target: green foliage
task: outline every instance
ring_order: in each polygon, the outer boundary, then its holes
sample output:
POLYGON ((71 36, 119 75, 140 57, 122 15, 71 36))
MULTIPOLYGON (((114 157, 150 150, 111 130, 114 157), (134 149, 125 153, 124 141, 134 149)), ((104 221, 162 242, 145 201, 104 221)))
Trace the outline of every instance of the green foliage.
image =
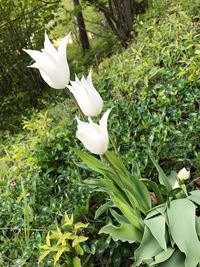
POLYGON ((49 231, 46 237, 46 244, 41 246, 41 248, 43 251, 40 257, 39 258, 39 262, 41 262, 47 255, 52 254, 53 254, 54 262, 54 266, 58 266, 57 263, 62 261, 60 261, 60 259, 63 254, 64 262, 69 265, 68 266, 73 263, 74 267, 82 267, 81 260, 79 257, 84 255, 84 251, 80 245, 80 243, 86 242, 85 241, 89 238, 82 235, 80 235, 80 231, 84 228, 88 228, 88 224, 84 224, 80 222, 76 223, 74 223, 73 214, 72 214, 70 219, 67 214, 66 212, 65 215, 64 224, 61 226, 65 229, 63 233, 60 228, 57 226, 56 230, 52 230, 50 234, 49 231), (73 256, 76 255, 78 256, 73 256))
MULTIPOLYGON (((103 61, 99 66, 98 72, 95 76, 94 81, 97 87, 101 92, 105 99, 110 99, 116 103, 113 110, 115 115, 110 120, 114 141, 118 145, 118 149, 126 159, 130 170, 134 165, 133 161, 136 160, 147 176, 152 170, 149 164, 148 157, 144 151, 149 149, 153 151, 155 156, 162 164, 165 169, 176 164, 178 169, 185 164, 193 167, 198 168, 199 163, 194 160, 199 151, 199 146, 198 137, 200 132, 199 104, 198 100, 200 96, 199 91, 200 80, 195 73, 198 75, 199 66, 198 51, 199 40, 198 27, 198 1, 191 4, 191 1, 185 1, 178 4, 170 1, 166 2, 154 1, 154 10, 150 9, 147 15, 138 17, 137 24, 138 33, 137 38, 127 49, 103 61), (157 12, 157 4, 162 10, 162 15, 157 12), (194 63, 196 70, 190 72, 190 68, 194 63), (183 60, 187 60, 187 65, 183 64, 183 60), (192 72, 193 78, 189 77, 192 72)), ((114 105, 109 102, 110 107, 114 105)))

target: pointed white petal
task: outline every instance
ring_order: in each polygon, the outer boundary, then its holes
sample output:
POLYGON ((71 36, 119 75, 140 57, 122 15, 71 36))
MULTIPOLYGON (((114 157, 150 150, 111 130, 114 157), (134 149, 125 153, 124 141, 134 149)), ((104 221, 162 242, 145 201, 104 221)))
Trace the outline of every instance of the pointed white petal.
POLYGON ((42 50, 47 52, 56 58, 57 56, 57 51, 49 39, 47 34, 45 32, 45 36, 44 49, 45 50, 42 50))
POLYGON ((41 59, 42 53, 41 51, 27 49, 23 49, 23 51, 24 51, 32 57, 35 61, 39 61, 41 59))

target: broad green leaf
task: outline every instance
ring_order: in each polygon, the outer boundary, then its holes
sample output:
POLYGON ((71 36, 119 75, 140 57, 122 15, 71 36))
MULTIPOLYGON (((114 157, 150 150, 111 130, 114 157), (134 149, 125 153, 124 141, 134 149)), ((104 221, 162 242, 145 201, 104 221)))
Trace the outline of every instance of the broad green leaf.
POLYGON ((186 198, 184 199, 178 199, 171 201, 169 206, 167 212, 169 223, 169 228, 173 239, 177 245, 181 252, 183 252, 186 256, 185 263, 185 267, 196 267, 200 259, 200 243, 196 232, 195 221, 195 214, 196 208, 194 204, 186 198))
POLYGON ((200 205, 200 190, 196 190, 191 192, 190 193, 190 194, 187 198, 199 205, 200 205))
POLYGON ((200 238, 200 217, 195 216, 197 217, 195 218, 196 220, 195 219, 196 225, 196 229, 198 237, 200 238))
POLYGON ((122 223, 129 224, 130 223, 124 215, 119 215, 115 210, 111 209, 110 210, 110 211, 112 215, 116 220, 119 224, 124 224, 122 223))
POLYGON ((185 267, 185 257, 183 253, 182 253, 178 250, 176 250, 169 259, 164 262, 159 264, 158 267, 185 267))
POLYGON ((73 266, 76 267, 82 267, 81 261, 79 257, 75 256, 74 258, 73 256, 73 266))
POLYGON ((169 176, 168 177, 168 181, 170 182, 172 189, 177 181, 177 172, 173 171, 171 171, 169 176))
POLYGON ((149 156, 154 165, 158 172, 159 176, 159 182, 164 185, 165 185, 165 186, 169 192, 170 191, 172 190, 172 186, 171 186, 168 178, 162 169, 151 154, 148 151, 147 153, 149 156))
POLYGON ((99 160, 95 157, 79 150, 74 148, 72 150, 76 153, 87 166, 93 170, 99 173, 104 174, 105 174, 105 171, 109 171, 109 168, 108 168, 99 160))
POLYGON ((126 175, 129 175, 129 173, 122 161, 121 159, 116 156, 111 152, 110 151, 106 151, 105 155, 108 159, 111 164, 118 170, 122 173, 126 175))
POLYGON ((114 226, 113 224, 109 223, 109 224, 101 228, 101 229, 99 232, 99 234, 103 234, 102 233, 111 235, 111 236, 115 242, 119 240, 123 242, 128 241, 126 242, 132 243, 136 241, 141 241, 142 237, 142 233, 137 228, 130 224, 122 224, 119 226, 114 226))
POLYGON ((113 203, 110 201, 107 202, 99 207, 96 211, 95 214, 95 219, 99 218, 102 214, 110 208, 113 207, 113 203))
POLYGON ((124 203, 116 196, 114 197, 111 198, 111 199, 116 206, 122 213, 127 219, 130 223, 140 230, 142 231, 143 229, 143 222, 141 220, 141 216, 132 208, 128 205, 124 203))
POLYGON ((144 261, 148 260, 152 260, 156 255, 160 254, 163 250, 159 245, 157 241, 153 236, 148 228, 148 227, 145 226, 144 230, 144 234, 140 245, 135 251, 134 256, 135 261, 133 265, 134 267, 139 266, 144 261))
POLYGON ((156 182, 152 181, 148 179, 141 179, 141 180, 147 187, 149 189, 153 190, 154 194, 155 193, 158 203, 160 204, 164 202, 164 200, 162 196, 162 194, 159 188, 159 187, 156 182))
POLYGON ((166 235, 165 231, 166 225, 165 221, 165 217, 163 215, 159 215, 152 218, 145 220, 144 221, 145 225, 148 227, 152 234, 158 242, 161 248, 162 247, 166 252, 167 248, 166 240, 165 233, 166 235))
POLYGON ((154 207, 150 210, 149 211, 145 219, 148 219, 157 215, 157 214, 161 214, 164 215, 166 210, 166 203, 162 203, 164 204, 161 204, 157 206, 154 207))
MULTIPOLYGON (((173 253, 175 249, 170 247, 168 247, 166 251, 162 251, 161 253, 156 256, 155 257, 155 261, 150 264, 149 266, 154 266, 160 263, 164 262, 170 258, 173 253)), ((175 267, 176 267, 176 265, 172 265, 175 267)))
POLYGON ((132 179, 130 181, 126 180, 124 182, 125 189, 126 193, 128 192, 131 194, 128 194, 129 198, 132 197, 136 202, 138 209, 144 213, 145 215, 147 212, 151 207, 151 200, 149 192, 147 189, 147 188, 142 181, 135 177, 131 176, 132 179))

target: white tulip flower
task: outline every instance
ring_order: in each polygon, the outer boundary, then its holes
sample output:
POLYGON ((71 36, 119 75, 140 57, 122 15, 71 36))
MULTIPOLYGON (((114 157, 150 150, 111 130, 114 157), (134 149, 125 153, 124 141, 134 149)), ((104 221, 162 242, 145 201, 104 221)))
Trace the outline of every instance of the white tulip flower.
POLYGON ((35 61, 35 63, 28 67, 36 68, 39 69, 41 75, 45 82, 51 87, 55 89, 62 89, 66 87, 69 82, 70 76, 70 72, 66 56, 66 48, 70 37, 70 33, 62 39, 58 48, 57 50, 50 41, 47 34, 45 32, 45 38, 44 47, 45 48, 40 51, 35 50, 23 49, 26 53, 30 55, 35 61))
POLYGON ((89 117, 89 122, 84 122, 76 118, 78 123, 78 128, 76 134, 77 137, 89 151, 95 154, 101 155, 105 153, 108 147, 109 142, 109 138, 107 128, 107 122, 109 114, 111 110, 112 109, 110 109, 105 112, 100 121, 99 125, 95 123, 89 117))
POLYGON ((85 115, 89 117, 98 115, 101 113, 103 106, 103 101, 100 95, 96 90, 93 85, 92 81, 91 70, 86 80, 84 76, 83 76, 80 81, 77 77, 75 77, 75 81, 70 81, 71 85, 66 86, 68 87, 68 88, 74 96, 80 108, 85 115))
POLYGON ((183 181, 184 180, 186 180, 190 178, 190 170, 189 172, 186 168, 182 168, 178 173, 177 176, 179 179, 183 181))

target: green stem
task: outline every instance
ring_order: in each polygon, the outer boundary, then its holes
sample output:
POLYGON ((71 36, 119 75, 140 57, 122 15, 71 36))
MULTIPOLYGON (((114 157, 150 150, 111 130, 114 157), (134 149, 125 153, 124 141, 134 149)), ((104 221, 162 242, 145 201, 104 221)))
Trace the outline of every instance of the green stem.
POLYGON ((86 116, 85 116, 80 107, 78 104, 78 103, 76 99, 72 93, 68 91, 70 90, 66 88, 65 89, 66 94, 67 92, 67 96, 69 96, 74 104, 77 108, 79 112, 81 117, 84 121, 87 120, 86 116))

